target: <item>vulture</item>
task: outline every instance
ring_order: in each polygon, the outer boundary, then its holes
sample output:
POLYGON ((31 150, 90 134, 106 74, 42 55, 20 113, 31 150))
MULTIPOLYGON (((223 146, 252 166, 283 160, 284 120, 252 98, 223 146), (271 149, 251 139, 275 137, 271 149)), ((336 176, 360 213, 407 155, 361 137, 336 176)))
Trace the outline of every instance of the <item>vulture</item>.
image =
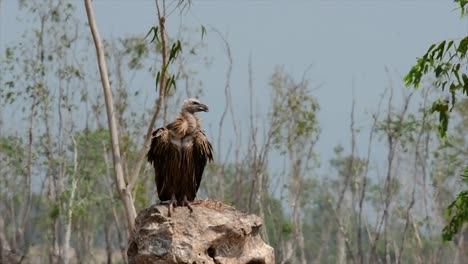
POLYGON ((175 120, 164 127, 159 128, 152 132, 152 138, 150 148, 147 154, 147 159, 154 167, 156 185, 159 198, 162 204, 169 204, 168 215, 170 216, 171 212, 171 208, 178 206, 187 206, 191 213, 193 210, 189 203, 195 199, 207 161, 213 161, 213 152, 212 147, 201 127, 201 119, 196 112, 208 112, 208 107, 197 99, 191 98, 183 102, 180 112, 175 120))

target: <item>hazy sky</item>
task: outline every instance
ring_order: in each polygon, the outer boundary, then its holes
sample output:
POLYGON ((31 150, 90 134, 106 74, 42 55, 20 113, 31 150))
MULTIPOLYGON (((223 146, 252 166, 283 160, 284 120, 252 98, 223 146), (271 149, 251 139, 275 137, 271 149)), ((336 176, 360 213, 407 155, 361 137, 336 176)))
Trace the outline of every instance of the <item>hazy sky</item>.
MULTIPOLYGON (((231 47, 234 62, 232 80, 233 100, 240 117, 247 117, 247 100, 242 100, 247 92, 248 76, 247 68, 249 56, 252 56, 257 109, 264 112, 269 100, 268 93, 268 80, 276 65, 283 65, 287 72, 298 78, 312 65, 307 75, 312 87, 321 85, 319 89, 313 91, 321 106, 319 118, 322 129, 318 150, 324 162, 330 158, 333 148, 338 142, 346 145, 349 140, 349 115, 352 97, 352 83, 354 78, 354 94, 357 105, 357 126, 368 127, 371 123, 370 114, 366 113, 375 110, 380 95, 389 82, 385 67, 389 69, 393 85, 397 88, 402 86, 402 78, 414 63, 417 56, 421 56, 432 43, 445 39, 458 39, 467 34, 468 26, 466 19, 461 19, 452 1, 441 0, 407 1, 258 1, 194 0, 190 10, 180 18, 176 13, 169 22, 169 34, 176 35, 179 21, 192 28, 198 28, 202 24, 208 28, 215 27, 225 36, 231 47)), ((116 37, 134 34, 145 34, 155 20, 155 5, 153 0, 93 0, 100 35, 116 37)), ((199 77, 204 83, 205 95, 202 99, 210 105, 210 113, 205 115, 206 123, 218 121, 224 107, 223 93, 227 59, 219 36, 209 30, 206 40, 207 45, 205 53, 213 59, 213 64, 207 68, 201 65, 199 77)), ((18 11, 16 0, 3 0, 0 12, 0 48, 4 48, 6 43, 14 42, 24 30, 24 26, 16 22, 18 11)), ((86 17, 82 1, 72 1, 78 8, 79 16, 86 17)), ((154 80, 135 80, 143 86, 153 87, 154 80)), ((363 144, 368 136, 362 135, 363 144)))

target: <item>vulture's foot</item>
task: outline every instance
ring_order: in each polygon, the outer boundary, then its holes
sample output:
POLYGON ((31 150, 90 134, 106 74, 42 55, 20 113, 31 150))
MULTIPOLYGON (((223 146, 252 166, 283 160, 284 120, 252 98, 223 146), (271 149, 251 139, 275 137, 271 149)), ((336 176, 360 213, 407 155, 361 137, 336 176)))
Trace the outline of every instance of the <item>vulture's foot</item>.
POLYGON ((174 210, 175 212, 175 207, 177 207, 177 198, 176 200, 175 195, 173 195, 171 199, 172 200, 169 200, 161 202, 161 204, 167 204, 168 206, 168 217, 171 217, 171 214, 174 210))
POLYGON ((190 204, 190 203, 187 199, 185 195, 184 198, 182 202, 182 206, 185 206, 189 209, 190 213, 193 213, 193 209, 190 204))

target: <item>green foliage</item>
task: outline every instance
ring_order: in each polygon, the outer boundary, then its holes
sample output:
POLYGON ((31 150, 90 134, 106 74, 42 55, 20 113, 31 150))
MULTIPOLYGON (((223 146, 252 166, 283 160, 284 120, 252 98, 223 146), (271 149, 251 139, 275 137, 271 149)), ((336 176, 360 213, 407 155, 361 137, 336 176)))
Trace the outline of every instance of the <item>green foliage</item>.
POLYGON ((146 34, 144 38, 146 39, 150 34, 153 34, 153 37, 150 42, 154 42, 154 40, 157 40, 158 43, 160 43, 160 40, 158 34, 159 28, 158 26, 154 26, 152 27, 151 27, 147 34, 146 34))
POLYGON ((142 59, 149 56, 149 49, 144 41, 139 38, 135 37, 128 37, 120 40, 122 46, 122 50, 124 55, 128 56, 128 65, 129 69, 142 69, 144 64, 143 65, 142 59))
POLYGON ((291 148, 297 148, 302 152, 306 151, 305 146, 317 141, 320 130, 317 119, 317 113, 319 109, 319 104, 315 97, 311 96, 308 87, 308 83, 305 79, 297 83, 281 68, 276 68, 270 83, 273 89, 273 108, 271 113, 273 122, 272 123, 273 130, 272 133, 274 146, 284 153, 287 149, 292 150, 291 148))
POLYGON ((51 219, 55 219, 59 217, 60 213, 60 208, 57 204, 53 204, 49 209, 49 216, 51 219))
MULTIPOLYGON (((161 70, 157 72, 156 79, 156 90, 160 83, 161 78, 166 78, 165 87, 161 87, 167 95, 171 92, 176 90, 176 75, 174 74, 168 76, 167 72, 170 65, 174 63, 179 54, 182 53, 182 44, 180 40, 176 40, 171 46, 169 52, 169 56, 165 65, 162 65, 161 70)), ((155 39, 158 45, 162 45, 161 39, 159 37, 159 26, 153 26, 146 35, 145 38, 146 38, 151 34, 153 34, 153 37, 150 42, 153 43, 155 39)))
POLYGON ((431 110, 432 113, 437 112, 439 113, 439 128, 438 126, 439 133, 442 137, 446 137, 446 132, 448 128, 449 116, 449 108, 448 101, 439 99, 433 103, 431 110))
MULTIPOLYGON (((429 75, 436 78, 432 85, 446 94, 448 90, 450 101, 447 99, 440 99, 434 102, 430 111, 439 113, 439 133, 442 138, 446 138, 449 124, 450 113, 454 107, 458 97, 463 96, 468 96, 468 74, 466 70, 468 45, 468 35, 458 41, 450 40, 444 40, 439 43, 431 45, 427 51, 417 62, 411 69, 404 79, 407 86, 419 87, 423 77, 429 75)), ((462 191, 457 197, 448 207, 446 215, 450 220, 448 225, 444 228, 442 237, 445 241, 453 239, 452 238, 468 220, 468 200, 467 195, 468 191, 462 191)), ((462 16, 467 15, 467 0, 453 0, 458 4, 462 16)))
MULTIPOLYGON (((442 233, 442 237, 446 242, 452 239, 454 235, 456 235, 464 224, 468 223, 468 191, 461 191, 457 196, 453 202, 448 206, 446 213, 446 218, 450 219, 448 225, 443 228, 442 233)), ((464 173, 467 173, 466 169, 464 173)))
MULTIPOLYGON (((106 165, 103 157, 108 151, 107 147, 110 141, 109 134, 108 130, 102 129, 94 130, 86 129, 81 132, 76 133, 75 136, 77 144, 79 166, 78 167, 78 175, 82 176, 86 180, 91 180, 97 177, 101 177, 106 174, 106 165)), ((70 146, 70 151, 72 150, 73 146, 70 146)))
POLYGON ((413 86, 417 88, 420 86, 423 76, 429 75, 434 76, 435 80, 432 84, 444 92, 448 89, 448 93, 447 97, 452 99, 449 101, 440 99, 433 103, 431 111, 439 113, 439 132, 441 136, 445 137, 448 126, 449 117, 449 113, 456 103, 457 93, 468 95, 468 76, 464 65, 466 64, 468 45, 468 36, 458 42, 445 40, 437 44, 432 44, 424 56, 417 60, 417 64, 413 66, 404 79, 407 86, 413 86))
POLYGON ((289 221, 285 220, 282 224, 281 229, 283 235, 288 236, 292 233, 294 228, 293 224, 289 221))
MULTIPOLYGON (((26 158, 26 154, 22 138, 15 136, 5 136, 0 138, 0 189, 0 200, 9 197, 15 199, 22 199, 22 193, 14 191, 21 188, 22 181, 27 173, 27 170, 25 166, 26 158), (6 195, 2 199, 2 194, 6 195)), ((32 159, 36 159, 34 155, 32 159)))
MULTIPOLYGON (((305 245, 307 249, 307 259, 314 260, 320 247, 322 246, 322 242, 321 238, 326 229, 329 222, 336 222, 333 201, 337 198, 334 190, 327 180, 322 180, 316 189, 312 190, 313 195, 313 199, 309 201, 308 206, 303 209, 303 232, 308 235, 305 238, 305 245)), ((329 249, 331 259, 327 259, 324 263, 335 263, 336 242, 333 238, 328 241, 327 246, 329 249)), ((337 231, 337 227, 335 224, 331 232, 335 235, 337 231)))
POLYGON ((152 196, 148 192, 147 186, 144 186, 148 183, 142 179, 136 183, 134 194, 134 201, 136 210, 138 211, 143 209, 149 205, 149 201, 148 197, 152 196))
POLYGON ((267 208, 264 219, 266 231, 268 235, 270 245, 275 248, 279 248, 281 239, 286 235, 290 234, 292 230, 292 225, 291 228, 284 225, 291 225, 284 212, 281 202, 281 200, 271 196, 273 195, 267 190, 265 190, 264 195, 264 208, 267 208), (281 229, 278 228, 281 227, 281 229))
POLYGON ((462 16, 465 16, 467 13, 467 7, 466 7, 468 3, 468 0, 454 0, 455 3, 458 3, 460 11, 462 16))
POLYGON ((344 149, 340 144, 334 148, 334 151, 336 156, 330 160, 330 165, 336 169, 340 177, 346 177, 349 173, 353 177, 359 176, 363 173, 365 166, 365 160, 356 157, 348 156, 343 156, 344 149))

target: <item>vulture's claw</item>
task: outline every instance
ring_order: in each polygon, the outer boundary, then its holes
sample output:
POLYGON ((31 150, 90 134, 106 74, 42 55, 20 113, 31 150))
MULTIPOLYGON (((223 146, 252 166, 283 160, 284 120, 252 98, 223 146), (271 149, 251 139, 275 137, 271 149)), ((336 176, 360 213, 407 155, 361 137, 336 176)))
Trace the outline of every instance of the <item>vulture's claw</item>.
POLYGON ((193 213, 193 209, 190 204, 190 203, 187 199, 185 195, 184 198, 182 202, 182 206, 185 206, 189 209, 190 213, 193 213))

